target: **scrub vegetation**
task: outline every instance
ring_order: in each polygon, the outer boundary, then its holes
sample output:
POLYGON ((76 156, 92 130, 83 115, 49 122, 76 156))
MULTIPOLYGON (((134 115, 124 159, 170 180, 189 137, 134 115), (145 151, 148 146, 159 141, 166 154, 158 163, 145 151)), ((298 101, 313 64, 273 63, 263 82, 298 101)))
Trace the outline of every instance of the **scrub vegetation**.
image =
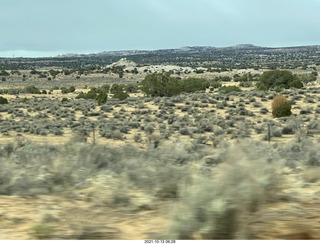
MULTIPOLYGON (((134 60, 142 60, 137 66, 129 68, 125 65, 103 66, 99 63, 84 67, 72 67, 73 59, 60 59, 68 64, 59 69, 47 66, 47 62, 31 69, 27 59, 19 65, 11 63, 15 69, 3 69, 0 74, 6 80, 1 83, 0 112, 0 199, 3 205, 3 239, 204 239, 319 239, 320 167, 319 143, 320 139, 319 104, 320 94, 317 82, 317 65, 295 66, 293 62, 289 62, 290 70, 283 69, 284 63, 279 61, 276 70, 264 68, 272 63, 267 60, 259 61, 265 70, 247 69, 223 68, 221 62, 215 67, 206 67, 206 61, 196 66, 193 59, 188 63, 194 65, 190 72, 184 66, 167 71, 161 69, 153 72, 153 65, 143 66, 143 62, 156 62, 157 58, 133 56, 134 60)), ((223 58, 229 59, 231 51, 224 54, 223 58)), ((168 54, 168 63, 173 61, 168 54)))

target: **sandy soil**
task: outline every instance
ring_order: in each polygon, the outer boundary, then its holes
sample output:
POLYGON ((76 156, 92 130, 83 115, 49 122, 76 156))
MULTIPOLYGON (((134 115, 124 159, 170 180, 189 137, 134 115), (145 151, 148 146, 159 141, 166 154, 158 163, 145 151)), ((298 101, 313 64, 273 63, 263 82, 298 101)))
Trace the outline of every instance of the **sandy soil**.
MULTIPOLYGON (((133 240, 156 239, 170 226, 169 210, 172 203, 166 202, 158 203, 154 209, 133 211, 129 209, 114 208, 110 206, 101 206, 82 198, 74 198, 70 196, 56 196, 39 195, 27 197, 7 196, 0 196, 0 238, 22 240, 41 238, 46 235, 50 239, 110 239, 133 240)), ((290 240, 299 239, 320 239, 320 216, 318 212, 320 201, 320 183, 305 184, 301 179, 301 172, 287 169, 283 176, 287 183, 282 198, 275 202, 265 204, 260 210, 247 218, 252 219, 246 228, 250 233, 251 239, 286 239, 290 240)))

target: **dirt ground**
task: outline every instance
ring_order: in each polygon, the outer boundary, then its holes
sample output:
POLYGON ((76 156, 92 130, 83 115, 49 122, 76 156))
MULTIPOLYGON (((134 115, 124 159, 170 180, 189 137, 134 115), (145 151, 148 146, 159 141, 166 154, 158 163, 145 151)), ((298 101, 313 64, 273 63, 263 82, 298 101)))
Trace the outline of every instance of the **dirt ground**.
POLYGON ((152 233, 162 231, 166 226, 166 221, 165 214, 162 209, 143 211, 134 214, 130 213, 121 212, 110 207, 102 207, 96 206, 83 200, 54 196, 40 195, 32 197, 0 196, 0 203, 1 207, 0 214, 1 219, 0 238, 3 239, 27 240, 36 238, 53 239, 96 239, 139 240, 152 238, 152 233), (44 226, 50 228, 51 232, 46 235, 46 230, 37 231, 37 226, 44 226), (47 224, 41 224, 44 220, 47 224))
MULTIPOLYGON (((156 239, 170 226, 168 211, 173 202, 160 202, 154 209, 134 211, 126 209, 115 209, 110 206, 99 206, 85 199, 59 196, 38 195, 29 197, 7 196, 0 196, 0 239, 26 240, 31 239, 102 239, 133 240, 156 239)), ((275 202, 265 204, 260 210, 251 216, 247 216, 251 221, 246 228, 250 233, 251 239, 277 240, 312 239, 320 239, 320 217, 319 213, 320 195, 320 183, 305 184, 301 179, 302 173, 298 171, 286 171, 283 176, 286 180, 286 186, 282 198, 275 202)))

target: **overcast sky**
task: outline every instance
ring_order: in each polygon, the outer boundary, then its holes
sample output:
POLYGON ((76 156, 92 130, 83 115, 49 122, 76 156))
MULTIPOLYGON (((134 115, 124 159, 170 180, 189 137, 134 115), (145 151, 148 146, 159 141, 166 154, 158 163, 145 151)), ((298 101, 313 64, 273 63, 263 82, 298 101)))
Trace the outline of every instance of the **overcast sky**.
POLYGON ((284 46, 311 45, 320 45, 320 0, 0 0, 0 57, 25 56, 53 56, 65 53, 91 53, 104 51, 137 49, 144 50, 175 48, 186 46, 209 46, 222 47, 240 44, 250 44, 273 47, 284 46))

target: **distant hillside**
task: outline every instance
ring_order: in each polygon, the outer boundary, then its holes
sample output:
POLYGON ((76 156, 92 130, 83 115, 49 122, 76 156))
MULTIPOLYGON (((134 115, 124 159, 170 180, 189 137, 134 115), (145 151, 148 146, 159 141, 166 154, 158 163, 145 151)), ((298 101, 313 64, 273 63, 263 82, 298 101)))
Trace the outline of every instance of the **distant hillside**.
POLYGON ((201 47, 193 46, 195 47, 190 47, 186 46, 188 47, 183 47, 175 49, 170 49, 150 50, 132 50, 112 51, 105 51, 94 54, 68 54, 58 55, 57 57, 75 57, 96 56, 122 56, 139 55, 148 54, 146 55, 155 54, 176 54, 181 53, 185 54, 198 53, 212 51, 217 49, 218 48, 206 46, 201 47))
MULTIPOLYGON (((320 66, 320 45, 308 46, 286 47, 262 47, 249 44, 241 44, 229 47, 189 46, 173 49, 147 50, 136 50, 108 51, 90 54, 67 54, 52 58, 51 57, 43 58, 0 58, 0 70, 31 69, 39 67, 56 67, 73 69, 101 67, 113 64, 124 58, 128 61, 134 62, 137 68, 144 66, 155 65, 171 65, 183 67, 191 67, 194 69, 197 67, 205 67, 217 71, 224 71, 232 69, 244 69, 248 68, 257 69, 296 69, 299 67, 305 70, 309 67, 314 66, 320 66)), ((133 65, 125 64, 129 67, 133 67, 133 65)))
POLYGON ((227 47, 220 47, 220 48, 209 46, 187 46, 179 48, 173 49, 146 50, 132 50, 110 51, 105 51, 97 53, 89 54, 68 54, 58 55, 57 58, 74 57, 97 57, 101 56, 110 57, 120 57, 138 55, 150 55, 183 54, 197 54, 214 52, 219 51, 219 52, 223 51, 244 50, 258 50, 279 51, 293 51, 320 50, 320 45, 308 46, 286 47, 273 47, 275 48, 268 47, 264 47, 256 46, 252 44, 238 44, 238 45, 227 47))
POLYGON ((218 48, 209 46, 187 46, 175 49, 170 49, 148 50, 133 50, 111 51, 106 51, 93 54, 69 54, 59 55, 56 57, 75 57, 96 56, 124 56, 137 55, 148 54, 146 55, 155 54, 187 54, 211 52, 214 51, 226 49, 226 50, 231 49, 259 49, 263 47, 261 47, 255 46, 251 44, 240 44, 235 46, 222 48, 218 48))
POLYGON ((250 50, 263 49, 267 49, 266 47, 254 46, 256 45, 248 44, 239 44, 234 46, 223 48, 221 49, 224 49, 229 50, 227 49, 235 50, 250 50))

